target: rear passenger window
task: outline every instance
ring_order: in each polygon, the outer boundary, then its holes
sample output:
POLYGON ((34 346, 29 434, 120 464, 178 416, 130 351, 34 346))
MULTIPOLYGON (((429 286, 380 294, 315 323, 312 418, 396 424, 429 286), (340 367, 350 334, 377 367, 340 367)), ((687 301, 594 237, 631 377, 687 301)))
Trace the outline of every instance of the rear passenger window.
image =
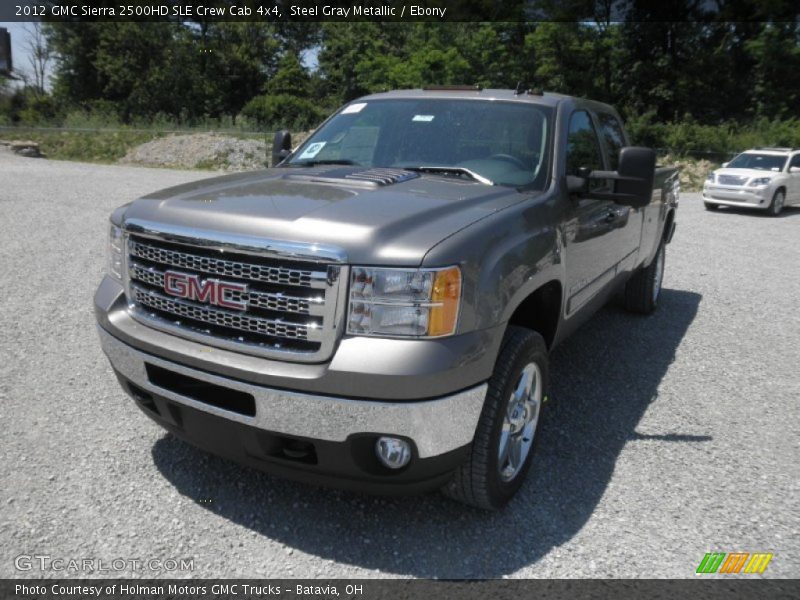
POLYGON ((578 175, 578 169, 583 167, 593 170, 603 170, 603 161, 597 135, 588 112, 582 110, 574 112, 570 118, 567 143, 566 162, 566 175, 578 175))
POLYGON ((608 150, 610 166, 611 170, 616 170, 618 165, 619 151, 625 144, 625 139, 622 126, 618 118, 611 114, 605 113, 598 113, 598 117, 602 136, 606 144, 608 150))

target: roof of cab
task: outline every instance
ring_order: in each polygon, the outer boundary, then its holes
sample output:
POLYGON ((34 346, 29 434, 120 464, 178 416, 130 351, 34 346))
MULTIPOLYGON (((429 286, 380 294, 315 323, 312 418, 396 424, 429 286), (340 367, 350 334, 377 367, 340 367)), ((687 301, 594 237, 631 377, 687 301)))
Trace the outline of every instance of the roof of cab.
POLYGON ((554 108, 561 104, 571 104, 597 111, 618 114, 613 106, 597 101, 551 92, 535 92, 526 90, 518 94, 515 90, 505 89, 487 89, 473 88, 469 86, 456 86, 449 88, 445 86, 437 88, 409 89, 396 90, 376 93, 359 98, 353 102, 365 102, 377 100, 398 99, 469 99, 491 101, 503 101, 518 102, 550 107, 554 108))
POLYGON ((447 89, 443 88, 417 89, 396 90, 372 94, 358 99, 358 101, 367 101, 389 99, 420 99, 424 98, 441 99, 470 99, 524 102, 555 107, 560 103, 567 100, 580 100, 569 96, 549 92, 539 93, 530 93, 526 91, 517 94, 514 90, 502 89, 473 89, 465 87, 447 89))

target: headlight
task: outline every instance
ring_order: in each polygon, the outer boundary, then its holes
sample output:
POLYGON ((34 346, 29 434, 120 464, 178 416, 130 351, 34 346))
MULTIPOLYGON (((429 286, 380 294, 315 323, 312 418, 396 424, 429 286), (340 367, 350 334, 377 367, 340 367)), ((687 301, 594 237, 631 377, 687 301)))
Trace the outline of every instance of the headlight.
POLYGON ((123 262, 123 247, 124 243, 123 232, 121 228, 111 224, 109 232, 108 255, 108 264, 107 269, 109 276, 120 281, 122 280, 123 262))
POLYGON ((713 172, 710 172, 707 176, 706 181, 710 183, 713 183, 715 180, 715 176, 713 172))
POLYGON ((752 180, 747 185, 752 187, 768 185, 771 181, 771 177, 764 177, 760 178, 756 178, 752 180))
POLYGON ((428 337, 436 337, 454 334, 456 329, 461 293, 461 273, 458 267, 438 269, 416 269, 412 270, 385 268, 361 267, 352 267, 347 333, 353 335, 428 337))

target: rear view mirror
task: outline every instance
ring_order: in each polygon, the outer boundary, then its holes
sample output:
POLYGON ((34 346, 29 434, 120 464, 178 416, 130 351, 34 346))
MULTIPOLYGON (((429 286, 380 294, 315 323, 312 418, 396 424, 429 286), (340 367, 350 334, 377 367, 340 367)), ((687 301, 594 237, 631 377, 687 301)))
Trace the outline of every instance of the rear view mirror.
POLYGON ((650 148, 638 147, 627 147, 620 150, 617 172, 620 177, 615 180, 614 195, 619 195, 618 203, 636 207, 647 206, 652 198, 655 174, 656 152, 650 148))
POLYGON ((647 205, 651 202, 655 177, 655 169, 656 155, 653 149, 641 147, 625 147, 620 150, 617 171, 593 171, 584 175, 567 177, 566 186, 568 192, 580 196, 589 195, 593 198, 612 201, 619 204, 634 207, 642 207, 647 205), (600 180, 613 182, 613 186, 609 192, 603 188, 589 191, 588 180, 600 180))
POLYGON ((274 135, 272 148, 271 165, 269 166, 275 167, 291 154, 291 133, 287 130, 279 130, 274 135))
POLYGON ((729 162, 723 162, 721 165, 722 168, 724 168, 728 166, 729 164, 729 162))

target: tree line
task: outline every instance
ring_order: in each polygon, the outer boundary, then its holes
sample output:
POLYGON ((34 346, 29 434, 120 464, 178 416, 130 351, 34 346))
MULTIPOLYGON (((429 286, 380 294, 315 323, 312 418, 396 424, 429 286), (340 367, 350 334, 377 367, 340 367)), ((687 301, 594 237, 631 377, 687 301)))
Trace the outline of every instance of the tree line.
MULTIPOLYGON (((429 85, 476 84, 485 87, 513 88, 518 85, 610 102, 624 114, 639 142, 664 147, 673 138, 701 136, 704 128, 724 146, 725 131, 768 126, 777 143, 800 143, 800 23, 796 18, 735 21, 690 20, 692 0, 669 3, 684 7, 686 20, 659 20, 655 14, 630 13, 627 21, 614 22, 600 12, 587 22, 563 21, 500 23, 277 23, 169 22, 147 23, 54 23, 43 25, 43 36, 53 60, 51 86, 46 90, 36 84, 2 94, 0 119, 11 123, 57 121, 70 111, 81 111, 129 124, 161 119, 183 125, 210 122, 245 123, 260 129, 313 127, 331 110, 343 102, 373 91, 429 85)), ((702 140, 672 140, 672 144, 701 144, 702 140)))

